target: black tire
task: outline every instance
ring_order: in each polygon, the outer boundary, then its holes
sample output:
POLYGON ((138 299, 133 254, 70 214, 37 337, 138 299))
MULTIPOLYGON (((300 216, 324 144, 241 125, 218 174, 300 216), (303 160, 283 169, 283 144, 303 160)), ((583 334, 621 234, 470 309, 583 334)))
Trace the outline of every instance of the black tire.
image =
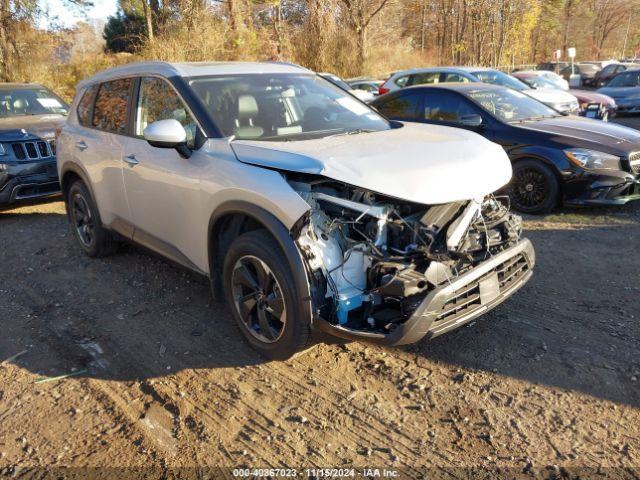
POLYGON ((559 186, 557 178, 551 169, 540 161, 526 159, 517 162, 513 168, 513 176, 508 188, 508 191, 512 207, 520 212, 532 214, 541 214, 548 213, 554 209, 558 204, 559 186))
POLYGON ((72 233, 85 254, 91 257, 103 257, 114 253, 117 248, 117 244, 114 239, 112 233, 103 227, 99 212, 91 195, 84 183, 80 180, 76 180, 71 186, 67 195, 66 201, 68 216, 72 233))
POLYGON ((241 235, 233 241, 225 257, 223 269, 223 282, 226 301, 240 330, 251 346, 266 358, 274 360, 284 360, 290 358, 307 347, 311 334, 310 319, 303 317, 300 301, 301 295, 297 291, 287 259, 274 238, 266 230, 256 230, 241 235))

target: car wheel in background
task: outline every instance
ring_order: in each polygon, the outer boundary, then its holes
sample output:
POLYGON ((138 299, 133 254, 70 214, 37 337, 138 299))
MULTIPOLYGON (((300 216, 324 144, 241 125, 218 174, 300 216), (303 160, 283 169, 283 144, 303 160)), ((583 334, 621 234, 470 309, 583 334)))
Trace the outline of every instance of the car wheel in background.
POLYGON ((70 188, 66 199, 68 215, 72 232, 78 243, 85 253, 91 257, 100 257, 108 255, 116 251, 117 245, 111 233, 103 227, 98 210, 89 191, 81 180, 77 180, 70 188))
POLYGON ((548 213, 556 206, 558 201, 559 185, 556 177, 551 169, 539 161, 535 160, 521 160, 516 163, 513 168, 513 176, 508 188, 511 205, 516 209, 524 213, 537 214, 548 213))
POLYGON ((254 349, 267 358, 281 360, 288 359, 305 348, 310 338, 310 319, 302 318, 298 294, 287 259, 277 243, 265 230, 257 230, 240 235, 231 245, 224 260, 223 275, 225 297, 239 328, 244 336, 254 349))

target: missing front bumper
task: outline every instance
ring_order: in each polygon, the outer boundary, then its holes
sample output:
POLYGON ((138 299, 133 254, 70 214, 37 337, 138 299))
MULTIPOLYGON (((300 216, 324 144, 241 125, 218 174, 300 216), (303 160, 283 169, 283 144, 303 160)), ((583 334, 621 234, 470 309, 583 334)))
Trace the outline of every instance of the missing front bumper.
POLYGON ((531 276, 535 262, 535 252, 529 239, 522 239, 516 245, 494 256, 477 266, 472 270, 433 290, 423 299, 409 319, 387 334, 355 330, 332 324, 319 316, 314 319, 314 326, 322 331, 338 337, 353 340, 363 340, 385 345, 398 345, 414 343, 425 337, 432 338, 459 327, 469 322, 503 302, 527 282, 531 276))

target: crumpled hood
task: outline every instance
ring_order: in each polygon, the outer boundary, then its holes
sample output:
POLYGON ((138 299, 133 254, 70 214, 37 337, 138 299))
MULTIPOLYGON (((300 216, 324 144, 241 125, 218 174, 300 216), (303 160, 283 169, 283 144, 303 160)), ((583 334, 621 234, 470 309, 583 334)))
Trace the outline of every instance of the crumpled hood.
POLYGON ((23 129, 32 134, 40 138, 49 140, 54 138, 55 131, 56 127, 60 126, 65 121, 65 117, 61 115, 51 114, 45 115, 27 115, 4 118, 0 118, 0 131, 4 130, 23 129))
POLYGON ((402 127, 380 132, 333 136, 319 139, 287 142, 236 140, 231 142, 231 147, 241 162, 288 171, 320 175, 382 194, 422 204, 439 204, 482 197, 497 190, 509 182, 512 173, 511 164, 502 148, 477 134, 466 130, 435 125, 406 124, 402 127))

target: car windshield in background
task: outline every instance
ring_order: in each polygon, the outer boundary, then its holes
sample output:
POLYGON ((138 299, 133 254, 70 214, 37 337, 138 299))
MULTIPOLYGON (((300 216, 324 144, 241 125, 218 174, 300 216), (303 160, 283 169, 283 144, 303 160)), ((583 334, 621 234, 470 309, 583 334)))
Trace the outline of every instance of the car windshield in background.
POLYGON ((555 83, 551 81, 546 78, 539 76, 529 76, 531 77, 526 77, 521 80, 534 89, 556 89, 559 87, 555 83))
POLYGON ((640 70, 636 71, 633 71, 621 73, 615 76, 606 86, 609 87, 631 87, 640 86, 640 70))
POLYGON ((502 72, 491 70, 484 71, 478 71, 473 73, 474 76, 478 78, 481 82, 491 84, 503 86, 520 91, 529 89, 529 87, 521 81, 502 72))
POLYGON ((479 90, 468 92, 467 95, 490 113, 499 119, 509 123, 530 120, 536 120, 546 118, 559 117, 561 114, 525 94, 516 91, 504 89, 494 90, 479 90))
POLYGON ((191 79, 190 85, 209 111, 216 125, 224 136, 234 136, 238 139, 280 141, 313 139, 339 134, 350 134, 391 129, 389 123, 372 109, 341 89, 319 76, 306 74, 247 74, 245 75, 199 77, 191 79))
POLYGON ((13 89, 0 89, 0 118, 14 117, 32 115, 59 114, 66 115, 68 111, 68 106, 57 96, 50 91, 44 88, 17 88, 13 89))

